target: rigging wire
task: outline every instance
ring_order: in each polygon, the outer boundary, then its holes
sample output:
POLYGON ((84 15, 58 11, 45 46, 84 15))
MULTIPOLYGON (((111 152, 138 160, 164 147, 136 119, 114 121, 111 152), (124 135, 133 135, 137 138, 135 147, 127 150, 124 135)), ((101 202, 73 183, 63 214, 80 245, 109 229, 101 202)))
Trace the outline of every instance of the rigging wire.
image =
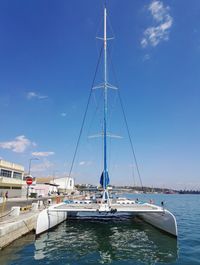
MULTIPOLYGON (((80 141, 84 126, 88 110, 91 97, 93 90, 94 82, 95 82, 98 69, 100 62, 103 49, 103 45, 102 44, 99 55, 95 71, 94 76, 91 87, 87 103, 85 111, 83 117, 79 134, 76 145, 72 161, 71 166, 69 172, 69 177, 71 176, 75 161, 80 141)), ((143 191, 143 186, 140 172, 134 149, 128 124, 121 96, 119 90, 119 88, 117 92, 119 99, 120 105, 122 110, 123 116, 125 123, 128 135, 129 140, 131 147, 131 149, 136 167, 136 168, 140 182, 143 191)), ((109 48, 108 50, 108 56, 110 60, 112 69, 113 69, 114 78, 115 78, 117 84, 118 84, 114 66, 110 55, 109 48)), ((111 30, 114 36, 114 32, 111 26, 111 30)), ((98 104, 96 107, 96 112, 98 109, 98 104)), ((106 0, 105 0, 104 5, 105 7, 106 5, 106 0)), ((109 23, 110 25, 112 24, 110 23, 109 23)))
POLYGON ((77 152, 81 137, 85 122, 87 113, 88 111, 90 101, 93 90, 94 82, 95 82, 98 69, 102 53, 103 49, 103 45, 102 45, 98 59, 97 64, 95 70, 94 76, 92 82, 89 95, 85 111, 84 113, 82 122, 78 138, 75 149, 71 165, 69 173, 69 177, 70 177, 72 172, 76 156, 77 152))
MULTIPOLYGON (((125 112, 122 100, 121 95, 119 91, 119 89, 117 91, 117 92, 119 99, 120 104, 122 111, 123 116, 126 128, 129 140, 131 147, 131 149, 133 156, 136 167, 137 172, 139 179, 142 190, 143 190, 143 185, 140 172, 136 156, 134 147, 129 128, 128 123, 125 112)), ((117 86, 119 88, 118 81, 116 75, 114 66, 110 55, 109 50, 108 51, 108 55, 111 62, 111 66, 113 70, 113 73, 117 86)))
POLYGON ((99 46, 101 46, 100 44, 98 47, 98 35, 100 31, 100 28, 103 22, 103 17, 101 17, 101 20, 100 18, 99 22, 96 33, 96 43, 95 41, 96 45, 96 49, 98 54, 99 54, 99 46))
MULTIPOLYGON (((95 102, 96 106, 95 111, 92 117, 90 124, 88 128, 88 133, 87 133, 89 136, 91 129, 92 125, 94 122, 94 120, 100 108, 100 104, 103 97, 103 93, 102 93, 98 100, 98 102, 97 102, 95 97, 95 102)), ((92 93, 95 94, 95 93, 96 92, 92 93)))
MULTIPOLYGON (((112 130, 114 134, 114 131, 112 129, 112 118, 115 108, 117 100, 117 95, 114 91, 113 94, 114 92, 114 97, 113 102, 114 103, 110 104, 110 108, 108 109, 110 109, 108 115, 108 127, 110 131, 111 135, 112 134, 112 130)), ((108 159, 109 166, 107 167, 111 168, 111 164, 112 150, 112 137, 109 137, 109 149, 108 147, 109 153, 109 161, 108 159)))
POLYGON ((115 39, 113 38, 115 38, 114 30, 112 26, 111 21, 109 14, 107 14, 108 22, 111 32, 113 36, 111 38, 115 39))

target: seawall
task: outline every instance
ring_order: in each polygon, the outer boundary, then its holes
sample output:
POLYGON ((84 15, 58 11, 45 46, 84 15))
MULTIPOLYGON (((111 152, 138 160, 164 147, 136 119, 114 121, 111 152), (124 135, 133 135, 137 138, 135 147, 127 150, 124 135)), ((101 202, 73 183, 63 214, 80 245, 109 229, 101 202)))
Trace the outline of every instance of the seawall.
POLYGON ((0 222, 0 250, 5 247, 7 246, 15 240, 28 233, 36 228, 36 222, 39 211, 33 211, 35 212, 21 213, 19 216, 7 218, 0 222))

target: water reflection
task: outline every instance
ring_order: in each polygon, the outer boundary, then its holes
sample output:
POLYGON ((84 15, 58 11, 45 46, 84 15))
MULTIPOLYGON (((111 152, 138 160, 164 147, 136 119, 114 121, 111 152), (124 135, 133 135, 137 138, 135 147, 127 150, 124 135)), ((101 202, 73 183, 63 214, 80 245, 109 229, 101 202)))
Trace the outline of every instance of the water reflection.
POLYGON ((113 222, 68 221, 60 226, 56 229, 48 233, 41 235, 35 242, 35 252, 34 257, 39 263, 39 260, 48 260, 48 264, 58 259, 60 264, 72 264, 103 263, 113 263, 117 260, 117 264, 131 263, 135 262, 149 264, 154 264, 157 262, 161 262, 170 263, 176 261, 177 257, 177 240, 140 221, 134 221, 128 220, 126 221, 113 223, 113 222))
MULTIPOLYGON (((30 233, 22 237, 15 241, 7 247, 2 250, 0 250, 0 265, 14 264, 18 264, 16 261, 21 259, 22 255, 27 257, 30 258, 34 258, 32 257, 32 253, 34 246, 35 235, 34 233, 30 233), (20 252, 23 250, 23 253, 20 252)), ((19 262, 19 264, 23 264, 23 262, 19 262)))

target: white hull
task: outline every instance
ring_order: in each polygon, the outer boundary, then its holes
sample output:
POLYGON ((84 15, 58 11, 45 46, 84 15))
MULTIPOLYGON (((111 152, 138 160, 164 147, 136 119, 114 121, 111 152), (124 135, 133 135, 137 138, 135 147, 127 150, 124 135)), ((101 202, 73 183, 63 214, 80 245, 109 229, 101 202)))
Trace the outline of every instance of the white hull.
POLYGON ((178 235, 177 226, 176 220, 173 214, 167 210, 163 210, 165 211, 162 213, 146 213, 138 214, 138 215, 141 219, 157 228, 175 236, 177 236, 178 235))
POLYGON ((56 226, 62 222, 67 219, 67 212, 52 212, 51 209, 55 207, 53 206, 50 207, 40 212, 40 213, 38 216, 36 227, 36 235, 40 234, 56 226))
POLYGON ((117 219, 123 219, 130 218, 134 216, 137 216, 142 219, 146 222, 149 223, 155 227, 168 233, 174 236, 177 236, 177 226, 175 216, 167 210, 165 210, 158 206, 149 204, 126 206, 118 205, 114 204, 117 210, 113 212, 111 208, 107 208, 107 206, 98 209, 96 205, 85 208, 84 206, 70 205, 70 207, 64 203, 60 203, 42 211, 39 215, 37 221, 36 231, 36 235, 40 234, 56 226, 68 218, 71 219, 89 219, 94 220, 117 219))

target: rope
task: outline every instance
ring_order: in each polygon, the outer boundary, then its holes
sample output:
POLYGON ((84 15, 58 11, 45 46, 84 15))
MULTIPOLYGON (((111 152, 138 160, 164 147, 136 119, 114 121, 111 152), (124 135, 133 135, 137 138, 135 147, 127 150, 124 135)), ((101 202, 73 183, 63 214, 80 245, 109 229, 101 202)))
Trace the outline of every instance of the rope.
POLYGON ((3 218, 9 215, 10 215, 10 213, 14 211, 14 210, 15 209, 11 210, 6 214, 2 216, 1 214, 0 218, 3 218))
MULTIPOLYGON (((123 116, 125 123, 126 128, 129 140, 131 147, 131 149, 134 161, 135 162, 136 168, 138 175, 140 183, 142 189, 143 191, 143 185, 140 172, 134 148, 131 136, 128 124, 125 112, 123 105, 122 99, 118 88, 117 93, 119 98, 120 105, 122 110, 123 116)), ((116 75, 114 66, 111 58, 110 55, 109 48, 108 50, 108 54, 111 64, 111 66, 113 70, 114 78, 116 82, 117 86, 119 89, 118 81, 116 75)))
POLYGON ((140 183, 143 191, 143 185, 140 172, 138 164, 136 157, 135 152, 133 145, 132 139, 131 138, 130 131, 129 129, 127 120, 124 109, 121 96, 119 91, 118 89, 118 94, 120 102, 120 103, 122 110, 123 114, 126 127, 129 139, 131 146, 132 153, 134 158, 135 163, 137 172, 139 177, 140 183))
POLYGON ((85 121, 89 106, 90 100, 92 93, 93 90, 91 89, 93 88, 97 73, 101 57, 103 48, 103 44, 99 55, 99 56, 96 67, 93 80, 92 83, 89 95, 86 107, 83 117, 83 118, 80 130, 77 142, 75 150, 72 161, 69 173, 69 178, 71 175, 74 164, 78 148, 82 133, 84 127, 85 121))
POLYGON ((23 220, 23 222, 28 230, 29 233, 32 229, 29 229, 29 228, 25 220, 23 220))
MULTIPOLYGON (((96 106, 95 111, 92 117, 90 124, 88 128, 88 136, 89 136, 91 129, 93 123, 97 114, 98 110, 100 109, 100 105, 102 97, 103 97, 103 93, 102 93, 98 100, 98 101, 99 102, 95 101, 96 106)), ((93 94, 95 94, 94 92, 93 94)))

